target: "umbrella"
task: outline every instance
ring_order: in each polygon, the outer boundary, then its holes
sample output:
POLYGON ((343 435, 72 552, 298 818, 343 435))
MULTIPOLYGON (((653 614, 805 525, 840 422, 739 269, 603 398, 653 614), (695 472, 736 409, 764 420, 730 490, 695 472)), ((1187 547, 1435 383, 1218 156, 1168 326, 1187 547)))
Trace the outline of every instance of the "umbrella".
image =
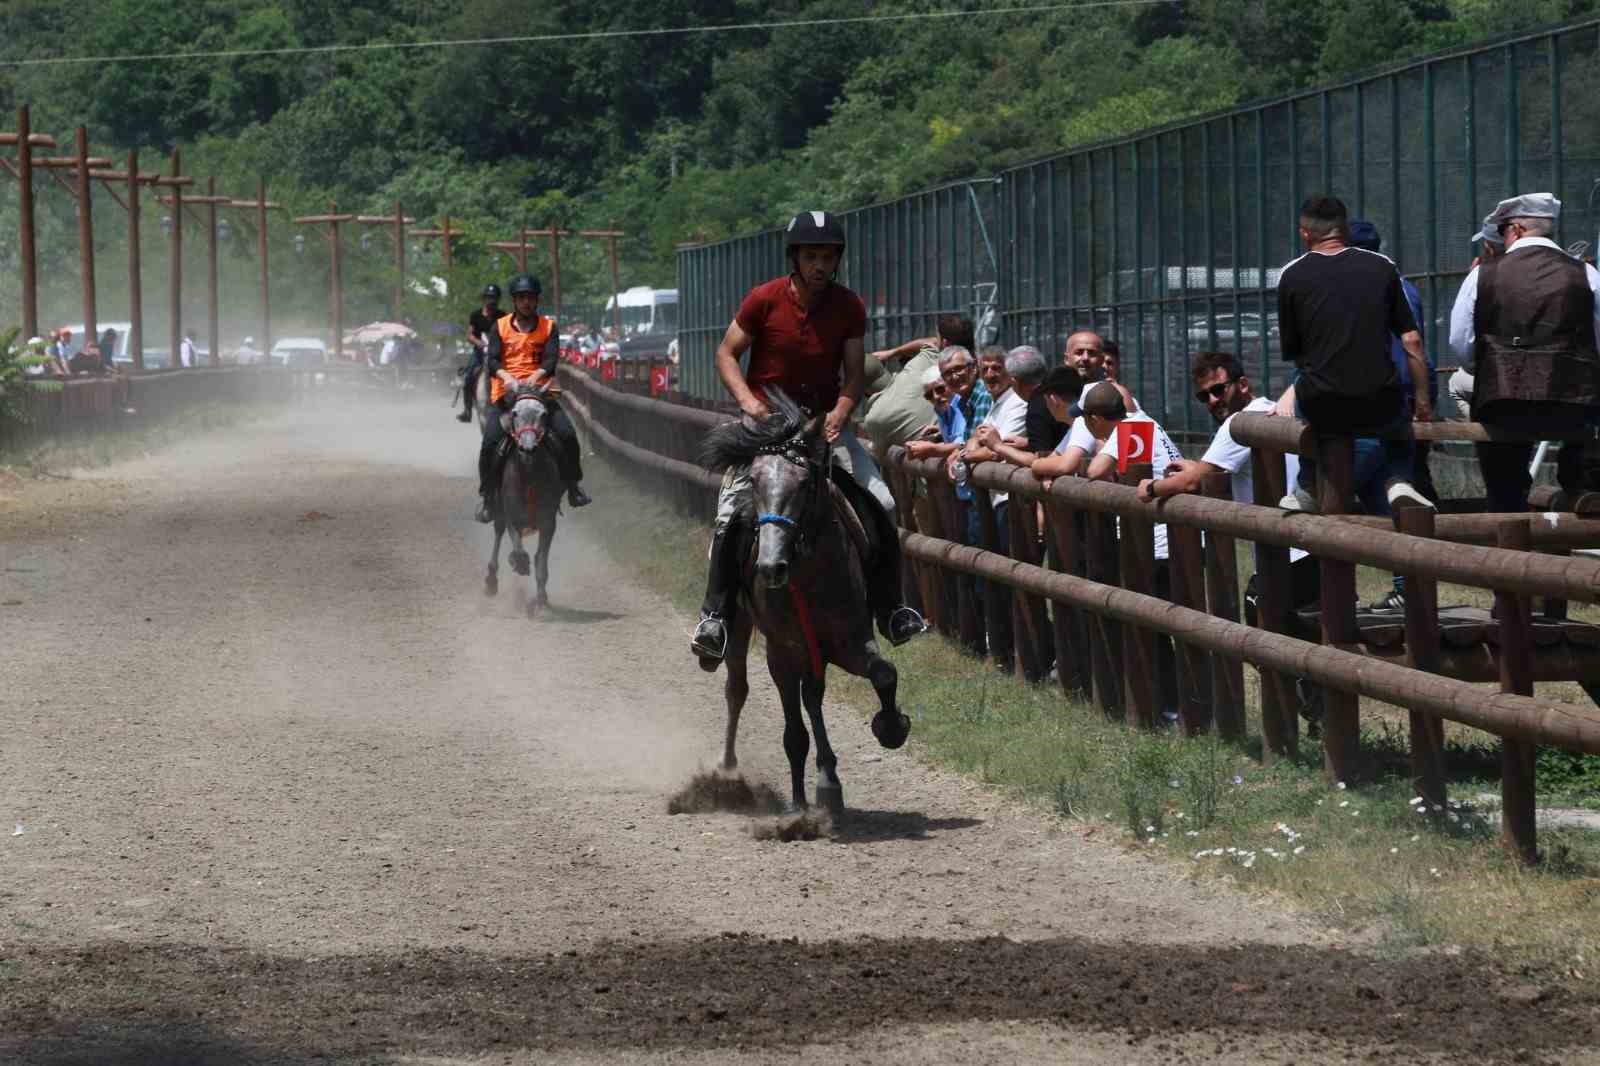
POLYGON ((401 323, 385 322, 374 322, 362 326, 346 334, 344 344, 362 344, 379 343, 392 337, 402 339, 414 338, 416 334, 413 329, 401 323))

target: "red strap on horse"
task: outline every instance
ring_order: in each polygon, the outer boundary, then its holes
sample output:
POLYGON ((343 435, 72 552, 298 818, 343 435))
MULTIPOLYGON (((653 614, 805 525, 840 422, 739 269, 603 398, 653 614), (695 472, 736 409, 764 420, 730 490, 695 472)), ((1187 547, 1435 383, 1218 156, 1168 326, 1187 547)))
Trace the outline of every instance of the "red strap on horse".
POLYGON ((796 584, 791 580, 788 586, 810 657, 813 676, 820 680, 824 673, 824 667, 819 642, 812 624, 807 604, 796 584))

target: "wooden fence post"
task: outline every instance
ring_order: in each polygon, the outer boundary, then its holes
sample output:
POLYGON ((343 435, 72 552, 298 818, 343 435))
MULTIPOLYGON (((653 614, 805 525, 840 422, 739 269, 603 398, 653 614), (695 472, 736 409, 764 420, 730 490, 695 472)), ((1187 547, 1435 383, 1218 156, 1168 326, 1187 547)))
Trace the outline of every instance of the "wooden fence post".
MULTIPOLYGON (((998 582, 984 581, 984 617, 988 651, 997 667, 1008 672, 1013 668, 1013 637, 1010 615, 1010 588, 998 582)), ((989 490, 973 486, 973 503, 978 515, 979 547, 983 550, 1000 554, 1000 533, 989 490)))
MULTIPOLYGON (((1206 608, 1205 552, 1200 528, 1169 523, 1166 528, 1168 543, 1169 600, 1177 605, 1204 612, 1206 608)), ((1198 736, 1210 727, 1212 716, 1212 675, 1217 666, 1210 656, 1183 642, 1174 640, 1174 650, 1178 668, 1179 724, 1185 735, 1198 736)))
MULTIPOLYGON (((1157 634, 1141 626, 1128 626, 1122 634, 1122 663, 1126 721, 1131 726, 1148 730, 1155 728, 1158 720, 1159 702, 1157 634)), ((1118 547, 1122 587, 1133 592, 1153 597, 1155 590, 1154 523, 1144 518, 1122 517, 1118 547)), ((1136 485, 1138 481, 1151 476, 1150 464, 1132 464, 1119 479, 1125 484, 1136 485)))
MULTIPOLYGON (((1260 670, 1260 686, 1264 765, 1270 765, 1283 756, 1294 757, 1298 748, 1298 726, 1293 679, 1277 671, 1260 670)), ((1292 607, 1292 582, 1289 549, 1264 543, 1255 545, 1257 568, 1257 626, 1267 632, 1286 634, 1290 633, 1289 616, 1292 607)), ((1257 499, 1277 500, 1287 493, 1286 461, 1282 453, 1255 447, 1252 452, 1254 494, 1257 499)))
MULTIPOLYGON (((1332 689, 1323 689, 1323 741, 1325 778, 1331 783, 1354 783, 1358 773, 1359 745, 1359 696, 1332 689)), ((1355 566, 1351 563, 1325 557, 1319 560, 1321 575, 1320 619, 1323 645, 1346 647, 1359 643, 1360 637, 1356 622, 1355 566)), ((1347 514, 1353 486, 1353 439, 1347 435, 1318 435, 1317 498, 1322 515, 1347 514)))
MULTIPOLYGON (((1109 718, 1116 718, 1124 705, 1119 677, 1122 666, 1122 627, 1120 623, 1099 613, 1089 613, 1092 694, 1094 706, 1109 718)), ((1089 511, 1085 516, 1086 527, 1085 548, 1087 579, 1100 584, 1118 586, 1120 573, 1117 542, 1117 524, 1114 515, 1089 511)))
MULTIPOLYGON (((1074 606, 1056 601, 1051 604, 1057 676, 1065 695, 1088 694, 1092 686, 1089 652, 1090 639, 1083 612, 1074 606)), ((1064 503, 1051 499, 1045 503, 1049 535, 1047 565, 1057 572, 1082 576, 1083 569, 1083 551, 1077 512, 1064 503)))
MULTIPOLYGON (((986 649, 983 622, 983 608, 978 581, 969 575, 956 572, 948 574, 948 588, 952 589, 959 638, 963 646, 972 654, 982 657, 986 649)), ((968 543, 967 519, 971 505, 960 500, 952 483, 941 477, 929 482, 943 526, 950 534, 946 539, 961 544, 968 543)))
MULTIPOLYGON (((1405 575, 1405 637, 1408 663, 1414 668, 1432 673, 1438 673, 1441 649, 1437 607, 1437 581, 1411 571, 1405 575)), ((1442 765, 1442 720, 1412 710, 1409 714, 1410 765, 1413 787, 1429 808, 1444 807, 1446 796, 1442 765)), ((1421 537, 1433 537, 1435 528, 1435 512, 1429 508, 1412 506, 1396 510, 1394 520, 1399 532, 1421 537)))
MULTIPOLYGON (((1240 618, 1240 607, 1236 539, 1211 532, 1205 536, 1205 573, 1206 595, 1209 614, 1236 623, 1240 618)), ((1214 719, 1219 736, 1232 741, 1242 741, 1245 736, 1245 707, 1242 663, 1236 659, 1214 655, 1211 659, 1211 700, 1214 719)), ((1214 472, 1205 476, 1202 482, 1202 493, 1211 498, 1232 500, 1232 477, 1224 472, 1214 472)))
MULTIPOLYGON (((1501 839, 1506 850, 1526 866, 1538 864, 1535 788, 1536 745, 1524 740, 1502 736, 1502 814, 1501 839)), ((1532 653, 1533 649, 1529 597, 1525 594, 1496 590, 1495 599, 1498 626, 1502 692, 1526 695, 1533 695, 1532 653)), ((1504 549, 1528 551, 1531 543, 1531 532, 1527 518, 1508 519, 1497 530, 1497 545, 1504 549)))
MULTIPOLYGON (((1053 655, 1054 641, 1049 629, 1045 602, 1037 596, 1016 592, 1012 597, 1014 628, 1022 673, 1027 681, 1036 682, 1044 679, 1053 655)), ((1010 553, 1012 558, 1029 565, 1042 566, 1044 562, 1040 544, 1040 531, 1037 519, 1038 502, 1030 498, 1014 494, 1007 509, 1010 526, 1010 553)))

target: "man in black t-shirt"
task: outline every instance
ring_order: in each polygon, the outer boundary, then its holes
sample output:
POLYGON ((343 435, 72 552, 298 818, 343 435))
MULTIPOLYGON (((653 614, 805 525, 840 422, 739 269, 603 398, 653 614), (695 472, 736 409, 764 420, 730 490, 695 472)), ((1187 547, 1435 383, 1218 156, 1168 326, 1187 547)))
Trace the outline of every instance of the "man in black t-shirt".
POLYGON ((469 314, 468 337, 473 347, 473 353, 463 373, 462 384, 463 411, 456 417, 458 421, 467 422, 471 420, 478 374, 481 370, 489 339, 495 332, 495 323, 503 315, 498 306, 500 287, 490 282, 482 291, 482 307, 469 314))
MULTIPOLYGON (((1419 332, 1392 261, 1379 253, 1347 246, 1347 211, 1336 198, 1313 196, 1302 204, 1298 232, 1308 251, 1283 269, 1277 285, 1282 356, 1296 364, 1295 411, 1319 431, 1381 437, 1403 429, 1413 416, 1390 353, 1390 335, 1400 337, 1415 381, 1428 381, 1419 332)), ((1411 440, 1385 440, 1384 480, 1390 505, 1433 506, 1410 484, 1411 440)), ((1280 502, 1285 510, 1316 511, 1314 462, 1302 456, 1297 487, 1280 502)), ((1418 421, 1430 421, 1432 414, 1426 390, 1417 390, 1414 413, 1418 421)))

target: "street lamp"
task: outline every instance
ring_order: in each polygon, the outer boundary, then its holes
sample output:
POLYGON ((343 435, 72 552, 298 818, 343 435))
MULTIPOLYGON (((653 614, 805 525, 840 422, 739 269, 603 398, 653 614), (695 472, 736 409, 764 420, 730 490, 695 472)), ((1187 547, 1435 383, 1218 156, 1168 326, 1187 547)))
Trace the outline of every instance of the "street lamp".
POLYGON ((304 234, 296 234, 293 239, 293 243, 294 249, 297 255, 303 255, 305 251, 306 241, 304 234))
POLYGON ((161 222, 161 226, 165 236, 171 237, 174 227, 174 218, 170 215, 163 215, 161 222))

